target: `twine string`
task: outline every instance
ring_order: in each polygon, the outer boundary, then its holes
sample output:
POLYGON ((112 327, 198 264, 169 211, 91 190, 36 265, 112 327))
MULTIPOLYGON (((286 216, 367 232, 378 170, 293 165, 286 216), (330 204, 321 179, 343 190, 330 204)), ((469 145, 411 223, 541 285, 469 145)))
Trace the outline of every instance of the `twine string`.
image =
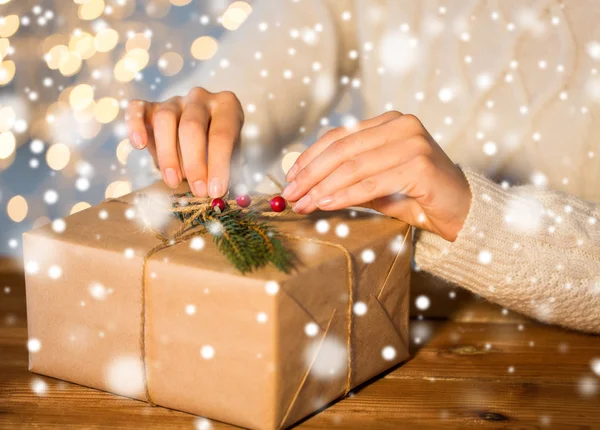
MULTIPOLYGON (((174 234, 168 236, 148 225, 148 229, 159 239, 160 243, 148 251, 143 257, 142 272, 139 348, 145 397, 147 402, 152 406, 156 406, 152 399, 149 387, 146 354, 146 306, 147 268, 149 260, 152 256, 161 251, 175 245, 206 233, 207 228, 194 226, 194 220, 205 217, 211 207, 211 199, 205 198, 192 197, 185 194, 173 195, 179 204, 170 209, 173 213, 186 215, 182 224, 174 234)), ((343 396, 347 395, 352 387, 352 336, 353 324, 352 313, 354 301, 355 269, 352 255, 346 247, 340 244, 319 239, 299 236, 294 234, 279 232, 281 236, 291 240, 307 242, 334 247, 342 252, 346 261, 346 270, 348 290, 346 347, 347 353, 347 372, 343 396)), ((268 211, 257 212, 257 208, 264 207, 274 195, 257 195, 252 197, 251 204, 246 208, 234 210, 244 213, 253 212, 260 216, 269 217, 277 217, 286 215, 292 212, 288 205, 282 212, 268 211)), ((279 189, 283 188, 280 182, 270 175, 266 175, 279 189)), ((106 202, 115 202, 129 205, 131 203, 116 199, 110 199, 106 202)), ((235 199, 227 199, 228 207, 234 207, 235 199)), ((224 214, 234 209, 225 209, 224 214)), ((299 395, 300 386, 294 398, 299 395)), ((294 402, 290 405, 290 409, 294 402)))

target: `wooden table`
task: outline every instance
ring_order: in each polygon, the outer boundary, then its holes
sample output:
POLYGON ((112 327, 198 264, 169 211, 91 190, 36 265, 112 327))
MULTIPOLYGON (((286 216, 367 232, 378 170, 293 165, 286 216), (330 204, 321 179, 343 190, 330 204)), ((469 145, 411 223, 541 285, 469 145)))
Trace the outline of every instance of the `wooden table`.
MULTIPOLYGON (((429 277, 415 276, 413 298, 423 293, 430 297, 432 306, 418 318, 417 309, 411 327, 411 360, 356 390, 354 394, 301 423, 298 428, 399 429, 468 428, 519 429, 600 429, 600 378, 592 372, 591 359, 600 359, 600 337, 582 334, 536 323, 475 298, 459 289, 450 290, 435 284, 429 277)), ((137 429, 141 428, 178 429, 232 428, 227 425, 159 407, 150 407, 143 403, 57 380, 32 374, 27 371, 27 339, 24 284, 21 270, 16 262, 0 258, 0 428, 84 428, 137 429)))

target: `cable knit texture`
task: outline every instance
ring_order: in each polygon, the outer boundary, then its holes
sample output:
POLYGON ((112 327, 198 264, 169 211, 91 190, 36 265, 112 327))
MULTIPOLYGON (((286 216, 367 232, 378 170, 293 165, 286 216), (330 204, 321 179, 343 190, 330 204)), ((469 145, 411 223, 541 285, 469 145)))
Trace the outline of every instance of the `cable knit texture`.
POLYGON ((416 262, 421 268, 514 310, 545 321, 592 332, 600 332, 600 250, 599 207, 558 192, 540 190, 532 186, 513 187, 506 189, 471 171, 465 171, 472 193, 471 207, 463 228, 454 242, 449 242, 432 233, 419 231, 416 246, 416 262))
MULTIPOLYGON (((281 178, 280 150, 314 128, 347 91, 360 92, 365 102, 361 117, 372 117, 391 109, 416 114, 451 159, 464 167, 473 192, 473 204, 463 230, 454 244, 422 231, 416 243, 416 261, 420 268, 463 286, 485 298, 542 320, 589 332, 600 332, 600 225, 597 206, 587 202, 600 203, 600 11, 599 0, 456 0, 443 2, 421 0, 255 0, 253 12, 239 30, 225 35, 215 56, 160 97, 186 93, 192 86, 203 86, 212 91, 231 90, 240 98, 246 117, 241 146, 248 168, 244 176, 253 184, 254 173, 267 171, 281 178), (504 189, 485 177, 514 184, 533 183, 537 185, 504 189)), ((343 114, 348 107, 338 107, 343 114)))

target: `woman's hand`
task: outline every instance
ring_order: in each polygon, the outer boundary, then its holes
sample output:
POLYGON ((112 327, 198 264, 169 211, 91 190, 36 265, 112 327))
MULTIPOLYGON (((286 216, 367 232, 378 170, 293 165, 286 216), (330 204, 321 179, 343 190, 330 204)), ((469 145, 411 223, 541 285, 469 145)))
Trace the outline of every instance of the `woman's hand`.
POLYGON ((148 148, 159 168, 166 184, 175 189, 186 177, 195 196, 202 197, 209 195, 214 198, 223 196, 228 188, 231 157, 234 147, 238 140, 244 119, 243 110, 237 97, 230 92, 211 93, 202 88, 194 88, 184 97, 175 97, 161 103, 154 103, 136 100, 130 102, 127 110, 126 117, 130 140, 135 148, 140 149, 148 148))
POLYGON ((401 114, 397 112, 388 112, 377 117, 361 122, 353 129, 339 128, 329 131, 303 153, 288 172, 286 179, 290 182, 282 193, 283 197, 294 203, 293 211, 305 214, 318 209, 328 211, 354 206, 365 206, 438 234, 447 240, 454 241, 462 227, 470 207, 471 195, 468 183, 462 172, 446 155, 415 116, 401 114))

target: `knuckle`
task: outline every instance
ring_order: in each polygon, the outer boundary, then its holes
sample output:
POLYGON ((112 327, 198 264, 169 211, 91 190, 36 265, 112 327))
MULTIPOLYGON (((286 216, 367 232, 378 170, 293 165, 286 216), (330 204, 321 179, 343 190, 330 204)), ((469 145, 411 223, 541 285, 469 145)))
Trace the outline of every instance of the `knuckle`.
POLYGON ((198 118, 188 116, 186 117, 182 117, 180 121, 180 125, 179 127, 181 132, 185 134, 196 135, 204 134, 205 132, 204 128, 201 122, 198 118))
POLYGON ((202 175, 203 167, 201 164, 195 162, 189 163, 191 162, 185 163, 184 161, 184 170, 187 178, 192 182, 198 179, 201 179, 202 175))
POLYGON ((341 167, 343 170, 344 174, 348 174, 349 175, 353 174, 357 172, 359 167, 358 161, 355 159, 351 159, 344 162, 341 167))
POLYGON ((209 138, 214 142, 220 143, 225 142, 233 141, 235 140, 235 136, 229 131, 224 129, 218 129, 214 130, 211 130, 209 138))
POLYGON ((421 130, 423 127, 421 122, 415 115, 411 114, 405 114, 398 118, 398 119, 404 123, 404 126, 408 127, 413 130, 418 131, 416 130, 421 130))
POLYGON ((221 102, 229 104, 235 104, 240 105, 240 103, 236 95, 231 91, 223 91, 218 93, 217 92, 216 99, 220 102, 221 102))
POLYGON ((432 171, 434 167, 433 163, 429 157, 425 155, 419 155, 413 159, 413 164, 417 172, 422 175, 426 175, 432 171))
POLYGON ((194 87, 189 90, 188 95, 187 93, 188 98, 202 98, 206 97, 209 93, 207 90, 201 87, 194 87))
POLYGON ((432 154, 432 148, 430 142, 423 136, 419 135, 409 139, 408 143, 416 149, 416 154, 428 156, 432 154))
POLYGON ((376 190, 377 183, 376 179, 372 177, 369 177, 360 181, 360 185, 364 191, 368 193, 372 193, 376 190))
POLYGON ((334 128, 327 130, 322 136, 323 139, 328 140, 335 141, 340 132, 339 128, 334 128))
POLYGON ((382 113, 382 118, 391 120, 399 118, 403 116, 403 114, 396 110, 390 110, 392 111, 388 111, 383 114, 382 113))
POLYGON ((337 157, 343 157, 345 149, 344 148, 344 144, 339 140, 338 140, 331 144, 329 149, 334 156, 337 157))
POLYGON ((309 166, 305 166, 307 167, 302 168, 294 180, 298 183, 303 183, 307 181, 310 178, 311 174, 311 169, 309 166))
POLYGON ((177 121, 177 114, 174 108, 168 105, 161 105, 157 110, 155 114, 155 120, 160 123, 171 121, 177 121))

